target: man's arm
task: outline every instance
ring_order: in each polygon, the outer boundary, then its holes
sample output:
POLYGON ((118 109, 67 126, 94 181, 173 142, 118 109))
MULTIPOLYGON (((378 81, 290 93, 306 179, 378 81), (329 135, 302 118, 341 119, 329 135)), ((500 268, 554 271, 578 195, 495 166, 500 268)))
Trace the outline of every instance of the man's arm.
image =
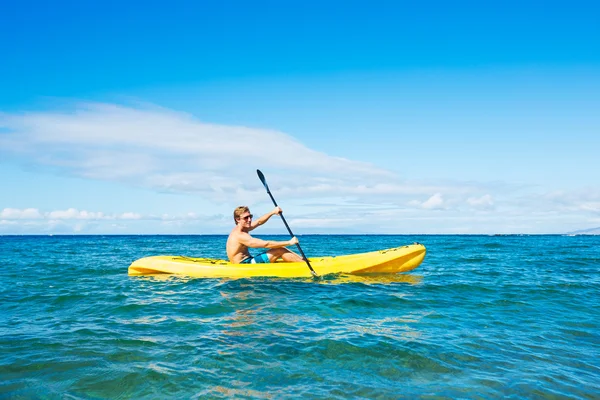
MULTIPOLYGON (((265 223, 269 220, 272 216, 281 214, 282 212, 281 208, 279 207, 275 207, 271 212, 264 215, 259 218, 251 224, 251 226, 249 230, 252 230, 265 223)), ((257 246, 260 247, 264 247, 262 246, 257 246)))
POLYGON ((270 249, 290 246, 298 243, 298 239, 295 237, 287 241, 266 241, 261 239, 255 238, 247 234, 239 238, 240 243, 248 247, 253 248, 266 248, 270 249))

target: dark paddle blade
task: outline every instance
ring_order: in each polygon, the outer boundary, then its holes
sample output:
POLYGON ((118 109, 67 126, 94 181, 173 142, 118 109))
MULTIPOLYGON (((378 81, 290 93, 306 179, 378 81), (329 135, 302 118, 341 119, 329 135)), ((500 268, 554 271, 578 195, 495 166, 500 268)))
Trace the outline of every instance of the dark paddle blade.
POLYGON ((257 169, 257 173, 259 178, 267 191, 269 192, 269 189, 267 184, 266 179, 264 175, 261 171, 257 169))

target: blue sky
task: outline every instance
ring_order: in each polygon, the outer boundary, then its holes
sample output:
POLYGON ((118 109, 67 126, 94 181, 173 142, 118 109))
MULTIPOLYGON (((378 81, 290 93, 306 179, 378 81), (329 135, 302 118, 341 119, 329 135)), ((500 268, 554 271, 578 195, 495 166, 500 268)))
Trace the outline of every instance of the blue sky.
MULTIPOLYGON (((0 18, 0 176, 0 234, 99 233, 229 233, 232 208, 247 203, 257 215, 272 208, 254 170, 261 168, 296 233, 561 233, 600 226, 600 111, 600 7, 593 2, 503 2, 492 6, 473 2, 238 2, 60 2, 6 2, 0 18)), ((273 222, 262 228, 262 233, 285 233, 281 223, 273 222)))

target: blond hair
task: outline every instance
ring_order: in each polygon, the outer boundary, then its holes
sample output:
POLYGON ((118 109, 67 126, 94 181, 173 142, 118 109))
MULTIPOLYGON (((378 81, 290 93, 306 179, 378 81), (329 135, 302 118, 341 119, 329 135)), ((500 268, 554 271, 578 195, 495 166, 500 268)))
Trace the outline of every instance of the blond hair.
POLYGON ((236 208, 233 213, 234 223, 237 224, 237 221, 244 212, 250 212, 249 207, 245 206, 240 206, 236 208))

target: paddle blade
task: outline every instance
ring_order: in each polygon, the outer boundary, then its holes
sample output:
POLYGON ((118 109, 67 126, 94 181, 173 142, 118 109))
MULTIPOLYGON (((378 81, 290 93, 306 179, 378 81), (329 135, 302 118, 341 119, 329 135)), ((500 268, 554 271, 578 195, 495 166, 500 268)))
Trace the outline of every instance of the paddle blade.
POLYGON ((268 186, 266 180, 266 179, 264 175, 261 171, 257 169, 257 174, 262 183, 266 189, 268 192, 269 190, 268 186))

